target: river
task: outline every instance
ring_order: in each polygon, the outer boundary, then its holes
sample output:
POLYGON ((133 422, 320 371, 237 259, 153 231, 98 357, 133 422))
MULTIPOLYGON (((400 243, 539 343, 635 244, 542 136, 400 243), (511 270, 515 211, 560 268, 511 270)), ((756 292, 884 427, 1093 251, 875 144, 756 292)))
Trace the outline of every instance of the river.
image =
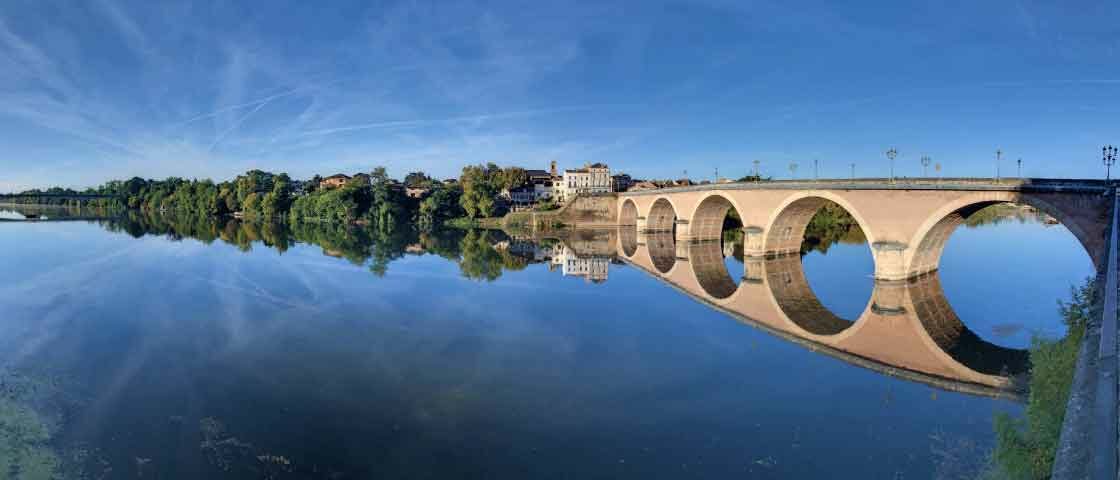
MULTIPOLYGON (((23 433, 3 433, 0 458, 29 478, 36 472, 81 478, 968 478, 985 467, 995 443, 994 415, 1022 416, 1025 394, 1011 387, 1027 373, 1005 365, 980 376, 954 378, 940 370, 882 360, 912 353, 834 348, 771 328, 691 294, 617 251, 628 231, 565 232, 549 237, 526 237, 498 232, 378 233, 332 225, 285 226, 133 214, 106 220, 0 222, 0 260, 6 280, 0 285, 0 424, 19 426, 23 433)), ((966 328, 986 350, 952 353, 958 356, 1025 351, 1033 337, 1059 338, 1066 333, 1056 303, 1094 272, 1088 256, 1069 230, 1028 214, 960 228, 951 238, 930 291, 911 285, 902 291, 948 305, 966 328)), ((875 283, 869 246, 856 233, 788 261, 802 272, 818 302, 841 319, 897 315, 885 301, 892 287, 875 283)), ((733 236, 716 250, 738 290, 752 277, 733 236)), ((961 363, 970 368, 994 360, 973 358, 961 363)))

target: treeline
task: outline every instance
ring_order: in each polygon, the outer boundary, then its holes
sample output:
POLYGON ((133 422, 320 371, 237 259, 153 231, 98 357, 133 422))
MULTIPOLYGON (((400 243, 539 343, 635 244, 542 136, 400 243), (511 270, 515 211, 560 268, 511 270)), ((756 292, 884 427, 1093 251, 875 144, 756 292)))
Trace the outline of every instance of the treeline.
POLYGON ((391 178, 383 167, 377 167, 367 174, 356 175, 339 188, 320 188, 320 176, 304 182, 293 181, 287 174, 253 170, 224 182, 173 177, 161 180, 135 178, 110 181, 98 187, 81 191, 59 188, 19 192, 28 197, 19 199, 18 203, 61 205, 77 205, 145 211, 171 212, 219 217, 234 215, 253 220, 309 221, 355 223, 390 231, 400 224, 411 223, 424 230, 436 228, 449 220, 466 216, 472 218, 497 216, 505 212, 497 198, 502 189, 517 187, 527 182, 526 171, 516 167, 504 168, 492 164, 464 166, 459 181, 440 182, 421 172, 410 172, 402 182, 391 178), (40 195, 97 194, 108 198, 77 200, 46 196, 34 197, 40 195), (406 194, 405 188, 421 189, 423 193, 415 198, 406 194))

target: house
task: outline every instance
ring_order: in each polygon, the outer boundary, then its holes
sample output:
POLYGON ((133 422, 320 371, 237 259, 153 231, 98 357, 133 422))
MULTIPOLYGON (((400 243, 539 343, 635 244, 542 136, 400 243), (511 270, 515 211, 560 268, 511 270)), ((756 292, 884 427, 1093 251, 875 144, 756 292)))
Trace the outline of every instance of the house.
POLYGON ((535 203, 537 199, 536 192, 533 185, 524 185, 511 189, 503 190, 502 197, 515 205, 522 204, 530 204, 535 203))
POLYGON ((319 188, 324 189, 337 188, 345 185, 349 181, 351 177, 340 173, 322 179, 319 183, 319 188))
POLYGON ((407 197, 417 199, 422 199, 430 193, 431 189, 427 187, 416 186, 414 187, 405 187, 405 193, 407 197))
POLYGON ((612 181, 609 167, 601 163, 594 163, 579 169, 565 169, 560 185, 555 187, 553 193, 559 201, 563 202, 582 194, 589 194, 610 193, 612 189, 612 181))
POLYGON ((651 181, 639 181, 632 184, 626 191, 633 191, 654 190, 660 188, 657 184, 651 181))
POLYGON ((623 192, 628 191, 631 186, 634 182, 631 176, 627 174, 617 174, 612 176, 612 190, 615 192, 623 192))

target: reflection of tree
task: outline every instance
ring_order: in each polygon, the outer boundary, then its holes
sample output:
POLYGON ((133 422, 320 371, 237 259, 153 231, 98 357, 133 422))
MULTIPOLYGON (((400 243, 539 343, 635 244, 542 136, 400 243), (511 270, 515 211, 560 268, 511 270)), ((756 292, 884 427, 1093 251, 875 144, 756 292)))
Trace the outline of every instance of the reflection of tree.
POLYGON ((503 248, 495 248, 495 244, 509 240, 505 234, 495 231, 474 230, 470 231, 452 230, 418 231, 412 228, 388 228, 333 222, 265 222, 222 219, 204 215, 174 212, 131 211, 120 217, 101 220, 101 224, 106 230, 125 233, 137 238, 147 235, 162 236, 172 241, 192 238, 208 244, 219 240, 246 252, 259 245, 281 252, 287 251, 294 242, 320 246, 324 255, 344 259, 356 265, 365 265, 375 276, 384 276, 391 263, 407 255, 433 254, 459 263, 462 273, 469 278, 491 281, 499 278, 503 270, 523 270, 534 260, 503 248))
POLYGON ((838 205, 826 202, 811 219, 806 229, 801 249, 802 256, 814 250, 825 254, 831 246, 837 243, 846 244, 866 244, 866 237, 856 221, 848 212, 838 205))
POLYGON ((479 279, 489 281, 497 280, 501 275, 504 262, 503 256, 492 246, 490 232, 481 230, 470 230, 460 242, 460 247, 462 258, 460 262, 460 269, 464 276, 473 279, 479 279))

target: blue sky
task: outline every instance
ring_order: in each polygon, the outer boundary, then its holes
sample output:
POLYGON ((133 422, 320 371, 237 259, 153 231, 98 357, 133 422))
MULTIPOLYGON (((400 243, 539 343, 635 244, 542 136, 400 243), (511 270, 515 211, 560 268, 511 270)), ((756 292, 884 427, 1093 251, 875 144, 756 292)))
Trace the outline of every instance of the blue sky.
POLYGON ((854 161, 859 176, 887 175, 886 147, 899 148, 898 175, 919 175, 921 154, 943 164, 945 175, 992 176, 996 147, 1006 151, 1004 173, 1014 173, 1013 160, 1022 156, 1026 176, 1101 177, 1100 145, 1120 140, 1120 1, 855 2, 709 1, 689 2, 308 2, 302 1, 194 2, 6 0, 0 12, 0 191, 51 185, 90 186, 111 178, 176 176, 226 178, 251 168, 285 171, 297 178, 385 166, 396 176, 418 168, 441 177, 456 175, 463 164, 488 161, 544 169, 551 159, 565 166, 601 161, 640 177, 678 177, 686 168, 692 178, 746 175, 757 158, 766 174, 788 176, 787 164, 797 160, 803 177, 820 158, 822 176, 847 176, 854 161))

